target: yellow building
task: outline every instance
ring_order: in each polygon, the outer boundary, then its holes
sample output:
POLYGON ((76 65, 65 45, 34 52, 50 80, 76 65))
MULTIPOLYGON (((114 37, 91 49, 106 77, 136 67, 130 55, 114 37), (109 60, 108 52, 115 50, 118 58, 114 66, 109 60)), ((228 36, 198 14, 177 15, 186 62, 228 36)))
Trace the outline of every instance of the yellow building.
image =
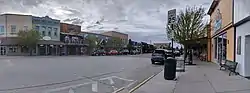
POLYGON ((210 16, 211 21, 210 22, 210 28, 208 38, 209 36, 210 40, 208 40, 208 61, 210 61, 218 63, 228 60, 234 61, 235 59, 235 48, 234 35, 235 31, 233 25, 233 0, 213 0, 212 5, 211 5, 209 10, 208 13, 210 16))

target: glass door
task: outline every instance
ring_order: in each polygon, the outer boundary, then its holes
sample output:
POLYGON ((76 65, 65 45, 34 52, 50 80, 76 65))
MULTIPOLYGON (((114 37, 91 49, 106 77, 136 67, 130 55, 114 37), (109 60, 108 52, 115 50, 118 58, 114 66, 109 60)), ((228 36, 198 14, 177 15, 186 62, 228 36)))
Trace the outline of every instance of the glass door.
POLYGON ((0 55, 6 55, 6 50, 5 46, 0 46, 0 55))

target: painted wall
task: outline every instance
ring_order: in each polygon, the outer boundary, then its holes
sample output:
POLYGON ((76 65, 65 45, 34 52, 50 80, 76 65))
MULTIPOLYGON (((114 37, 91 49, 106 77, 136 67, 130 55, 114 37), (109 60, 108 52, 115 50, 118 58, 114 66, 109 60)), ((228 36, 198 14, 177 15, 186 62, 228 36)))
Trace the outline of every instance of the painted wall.
POLYGON ((233 27, 231 28, 226 31, 227 33, 226 32, 227 36, 227 55, 226 53, 227 60, 235 61, 234 60, 234 40, 235 42, 234 37, 234 28, 233 27))
MULTIPOLYGON (((234 60, 234 29, 233 27, 229 27, 233 25, 232 14, 233 0, 220 0, 219 4, 218 4, 214 10, 211 15, 211 31, 210 35, 213 37, 216 37, 219 36, 219 33, 223 33, 226 32, 227 38, 227 55, 226 53, 227 60, 234 60), (221 22, 220 29, 216 30, 215 27, 219 25, 215 25, 218 24, 218 19, 221 19, 221 22)), ((215 43, 214 38, 212 38, 211 41, 211 61, 216 62, 217 62, 217 59, 215 59, 215 50, 216 46, 215 43)))
POLYGON ((234 23, 235 23, 250 15, 250 0, 234 0, 234 23))
POLYGON ((51 40, 58 41, 60 41, 60 21, 58 20, 53 19, 47 16, 43 17, 32 17, 33 29, 34 27, 34 29, 39 31, 42 37, 44 36, 48 36, 51 37, 51 40), (43 31, 45 31, 45 33, 43 36, 43 31), (45 26, 45 30, 44 28, 45 26))
POLYGON ((81 32, 81 26, 71 24, 61 23, 60 24, 60 32, 69 33, 73 33, 74 34, 75 33, 76 34, 81 32))
POLYGON ((12 14, 6 14, 4 15, 8 17, 6 17, 7 19, 7 37, 17 37, 17 33, 21 30, 26 30, 26 26, 28 30, 32 29, 32 16, 28 15, 24 15, 12 14), (10 27, 14 26, 16 27, 16 31, 14 32, 11 31, 12 28, 10 27))
POLYGON ((230 24, 232 23, 232 9, 233 5, 232 0, 220 0, 219 4, 217 6, 213 12, 212 13, 211 18, 210 16, 211 20, 211 31, 212 29, 211 35, 212 37, 215 33, 219 33, 221 31, 223 30, 216 31, 218 32, 214 31, 215 26, 215 22, 219 14, 218 13, 220 13, 222 18, 222 22, 221 29, 225 28, 226 27, 230 24), (218 11, 219 9, 219 12, 218 11))
MULTIPOLYGON (((250 70, 247 71, 249 72, 244 71, 244 69, 249 68, 250 68, 250 66, 248 66, 244 63, 249 62, 250 62, 250 61, 245 60, 245 57, 248 57, 244 55, 246 54, 245 53, 246 49, 249 49, 247 48, 245 48, 245 37, 246 35, 250 35, 249 26, 250 28, 250 22, 248 22, 246 23, 241 25, 236 28, 237 33, 236 34, 236 40, 238 36, 241 36, 241 53, 239 56, 236 51, 235 55, 236 53, 236 62, 240 63, 238 65, 237 71, 242 75, 245 76, 250 76, 250 70)), ((236 44, 238 43, 237 39, 236 41, 236 44)), ((237 45, 236 45, 236 49, 238 48, 237 45)))

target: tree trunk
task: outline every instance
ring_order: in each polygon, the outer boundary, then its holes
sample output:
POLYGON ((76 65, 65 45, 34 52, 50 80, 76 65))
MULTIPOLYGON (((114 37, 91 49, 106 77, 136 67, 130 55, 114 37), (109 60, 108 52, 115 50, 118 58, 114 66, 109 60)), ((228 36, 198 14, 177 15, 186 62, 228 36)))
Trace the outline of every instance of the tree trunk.
POLYGON ((32 56, 32 52, 34 52, 32 50, 34 49, 30 48, 29 49, 29 55, 32 56))

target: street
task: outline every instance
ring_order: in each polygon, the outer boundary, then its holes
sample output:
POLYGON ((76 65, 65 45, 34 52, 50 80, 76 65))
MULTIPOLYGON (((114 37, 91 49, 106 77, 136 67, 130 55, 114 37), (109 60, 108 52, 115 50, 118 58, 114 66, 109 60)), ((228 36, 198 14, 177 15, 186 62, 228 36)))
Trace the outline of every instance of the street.
POLYGON ((162 70, 162 66, 158 65, 151 65, 150 58, 150 54, 142 54, 144 55, 112 56, 75 56, 53 57, 44 57, 40 56, 34 57, 14 57, 4 58, 4 57, 0 59, 0 93, 62 93, 111 93, 118 89, 123 88, 131 89, 145 79, 153 75, 158 73, 162 70))

